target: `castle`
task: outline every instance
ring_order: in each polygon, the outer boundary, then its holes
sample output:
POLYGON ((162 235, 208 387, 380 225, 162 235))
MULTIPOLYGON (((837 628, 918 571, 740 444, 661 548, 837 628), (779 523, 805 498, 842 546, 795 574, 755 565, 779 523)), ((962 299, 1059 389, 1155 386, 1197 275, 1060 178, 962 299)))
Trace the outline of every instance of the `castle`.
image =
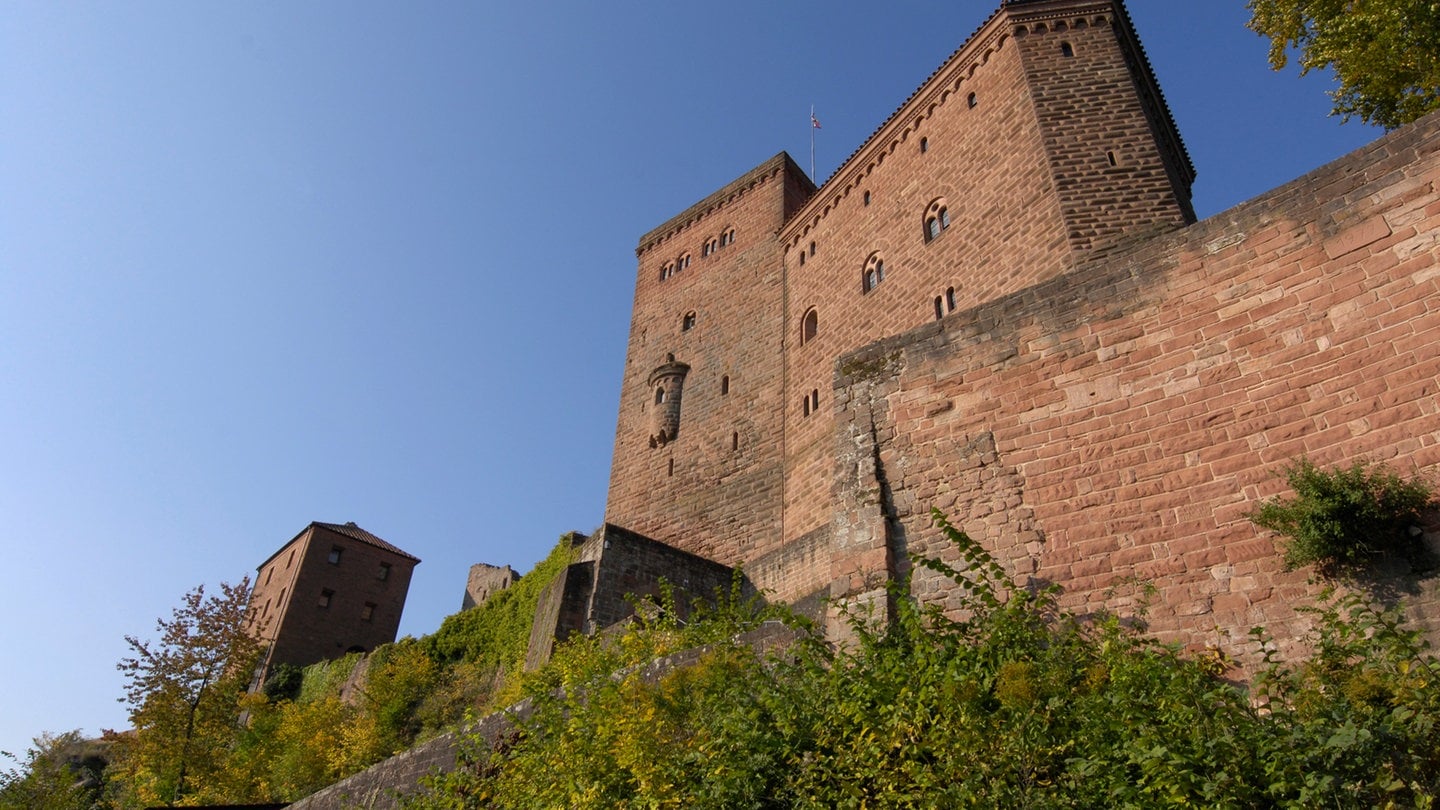
MULTIPOLYGON (((727 566, 741 565, 753 585, 779 601, 813 605, 822 597, 884 609, 885 583, 908 574, 911 553, 946 556, 928 512, 939 507, 1022 578, 1060 584, 1077 610, 1126 606, 1125 581, 1153 585, 1152 627, 1175 641, 1226 647, 1260 622, 1285 635, 1296 598, 1312 590, 1305 572, 1283 572, 1274 544, 1243 517, 1261 498, 1281 490, 1276 470, 1304 455, 1323 465, 1365 458, 1433 476, 1440 461, 1440 298, 1437 293, 1440 214, 1434 116, 1268 195, 1197 225, 1190 201, 1192 165, 1120 0, 1008 0, 817 189, 783 152, 642 236, 605 523, 727 566)), ((1440 609, 1431 581, 1400 571, 1422 622, 1440 609)), ((922 598, 944 601, 948 585, 921 571, 911 586, 922 598)))
MULTIPOLYGON (((642 236, 604 527, 592 537, 575 536, 575 563, 545 591, 535 620, 528 665, 544 661, 557 638, 600 629, 628 616, 627 594, 655 595, 663 579, 694 595, 725 585, 735 565, 757 591, 829 621, 832 634, 844 632, 835 612, 851 604, 886 615, 889 584, 909 576, 916 597, 947 605, 955 585, 909 563, 915 553, 952 559, 929 515, 934 507, 990 550, 1019 581, 1060 585, 1071 610, 1131 610, 1148 590, 1150 628, 1166 639, 1246 655, 1248 629, 1262 623, 1287 645, 1305 630, 1295 604, 1318 590, 1304 571, 1284 571, 1275 544, 1245 518, 1259 501, 1284 487, 1275 472, 1304 455, 1322 466, 1370 458, 1435 479, 1440 463, 1440 161, 1440 117, 1432 116, 1269 194, 1197 224, 1189 197, 1195 172, 1121 0, 1007 0, 818 189, 786 153, 771 158, 642 236)), ((1440 613, 1434 578, 1393 559, 1381 574, 1387 594, 1407 591, 1413 617, 1430 629, 1440 613)), ((513 571, 487 568, 472 574, 471 590, 489 592, 512 581, 513 571)))
MULTIPOLYGON (((1245 518, 1259 501, 1284 489, 1275 472, 1304 455, 1322 466, 1364 458, 1440 481, 1440 114, 1433 114, 1306 176, 1200 223, 1188 202, 1194 172, 1121 0, 1008 0, 818 188, 782 152, 642 236, 604 527, 591 537, 575 536, 575 563, 541 595, 527 663, 544 661, 556 639, 619 622, 629 608, 622 595, 654 593, 661 579, 703 595, 739 564, 753 588, 827 621, 833 636, 845 632, 836 611, 849 604, 887 615, 889 584, 909 576, 914 596, 950 608, 954 584, 909 563, 914 553, 954 560, 929 514, 936 507, 983 545, 1021 582, 1061 585, 1068 609, 1129 611, 1148 598, 1149 628, 1165 639, 1254 659, 1248 629, 1263 623, 1282 647, 1297 644, 1308 624, 1294 609, 1320 590, 1305 571, 1284 571, 1275 543, 1245 518)), ((372 807, 431 768, 454 768, 457 742, 444 737, 298 803, 316 809, 365 796, 372 807)), ((1383 598, 1404 594, 1412 618, 1436 637, 1440 608, 1434 573, 1396 559, 1382 561, 1372 584, 1383 598)), ((1426 525, 1422 537, 1437 552, 1440 526, 1426 525)))

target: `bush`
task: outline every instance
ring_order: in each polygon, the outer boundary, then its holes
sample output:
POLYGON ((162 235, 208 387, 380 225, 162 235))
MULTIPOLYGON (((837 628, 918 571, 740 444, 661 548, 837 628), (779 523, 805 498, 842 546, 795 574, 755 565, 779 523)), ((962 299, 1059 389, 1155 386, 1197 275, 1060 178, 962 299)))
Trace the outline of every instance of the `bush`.
POLYGON ((1358 461, 1348 468, 1321 469, 1304 457, 1285 471, 1287 481, 1296 495, 1264 502, 1248 516, 1253 523, 1286 536, 1283 561, 1289 570, 1314 563, 1324 575, 1344 574, 1383 552, 1405 550, 1411 542, 1407 532, 1418 522, 1420 513, 1432 499, 1432 488, 1418 479, 1404 480, 1383 465, 1370 466, 1358 461))
POLYGON ((968 594, 959 621, 913 602, 903 584, 892 593, 895 612, 888 627, 874 629, 869 616, 852 616, 855 644, 837 651, 814 632, 779 657, 765 660, 733 639, 748 623, 741 611, 714 612, 682 627, 666 619, 632 624, 616 644, 584 637, 568 642, 529 684, 534 713, 501 750, 472 749, 468 767, 433 779, 431 792, 408 799, 411 808, 512 807, 678 807, 719 808, 1002 807, 1106 808, 1175 805, 1213 807, 1431 807, 1440 784, 1440 667, 1394 611, 1376 611, 1354 596, 1317 607, 1316 657, 1297 667, 1269 660, 1253 694, 1219 678, 1213 661, 1147 639, 1113 617, 1087 622, 1058 608, 1055 591, 1020 589, 982 547, 936 514, 938 524, 961 551, 958 567, 922 558, 916 563, 952 577, 968 594), (708 643, 695 665, 648 679, 636 664, 695 640, 708 643))

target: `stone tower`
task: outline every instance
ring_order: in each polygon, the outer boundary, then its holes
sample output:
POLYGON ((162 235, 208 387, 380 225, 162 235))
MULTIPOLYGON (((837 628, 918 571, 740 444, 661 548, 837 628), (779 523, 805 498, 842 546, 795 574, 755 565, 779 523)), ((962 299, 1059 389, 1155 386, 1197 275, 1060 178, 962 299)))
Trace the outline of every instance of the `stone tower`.
POLYGON ((837 358, 861 347, 1056 277, 1107 248, 1194 222, 1189 193, 1194 172, 1120 0, 1011 0, 1003 5, 817 190, 784 153, 770 160, 641 238, 634 308, 611 478, 606 521, 725 564, 743 563, 752 583, 788 602, 826 591, 856 570, 888 570, 884 559, 835 558, 836 512, 831 490, 847 479, 836 467, 834 383, 837 358))

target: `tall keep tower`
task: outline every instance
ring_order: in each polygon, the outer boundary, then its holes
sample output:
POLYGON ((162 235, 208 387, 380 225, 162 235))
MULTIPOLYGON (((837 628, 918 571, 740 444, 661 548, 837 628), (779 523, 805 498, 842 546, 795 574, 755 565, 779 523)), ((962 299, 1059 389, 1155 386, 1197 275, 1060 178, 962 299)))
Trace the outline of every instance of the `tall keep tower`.
POLYGON ((845 483, 847 470, 838 469, 833 397, 837 358, 855 349, 1063 274, 1085 257, 1125 240, 1183 226, 1195 220, 1189 200, 1193 171, 1121 0, 1008 0, 817 190, 783 153, 643 237, 606 521, 726 564, 743 562, 754 583, 788 602, 822 591, 845 592, 857 572, 889 569, 890 562, 836 551, 836 537, 844 533, 830 490, 845 483))

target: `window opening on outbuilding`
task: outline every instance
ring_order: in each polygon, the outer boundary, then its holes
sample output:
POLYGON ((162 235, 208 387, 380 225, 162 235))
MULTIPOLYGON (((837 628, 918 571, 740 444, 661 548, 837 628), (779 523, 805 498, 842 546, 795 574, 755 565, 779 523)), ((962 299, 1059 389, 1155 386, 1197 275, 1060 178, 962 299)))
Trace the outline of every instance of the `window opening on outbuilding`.
POLYGON ((377 573, 377 579, 382 580, 388 580, 391 572, 391 564, 382 562, 379 566, 377 573))
POLYGON ((361 613, 361 620, 367 622, 372 622, 377 604, 370 602, 366 602, 363 607, 361 613))
POLYGON ((338 546, 333 546, 328 555, 327 560, 330 565, 339 565, 344 549, 338 546))
POLYGON ((802 321, 800 339, 800 344, 803 345, 817 336, 818 332, 818 311, 813 307, 805 312, 802 321))
POLYGON ((320 595, 318 602, 318 606, 322 608, 326 608, 330 607, 333 598, 335 594, 334 590, 328 589, 322 589, 320 595))

